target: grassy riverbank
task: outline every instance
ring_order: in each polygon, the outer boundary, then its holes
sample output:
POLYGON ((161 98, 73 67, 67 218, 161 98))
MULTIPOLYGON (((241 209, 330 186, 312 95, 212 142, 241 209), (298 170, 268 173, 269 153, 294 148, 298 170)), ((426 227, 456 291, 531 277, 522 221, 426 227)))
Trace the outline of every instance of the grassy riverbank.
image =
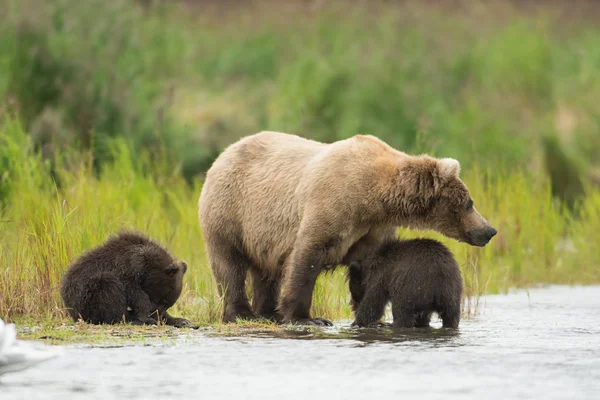
MULTIPOLYGON (((132 155, 120 141, 115 142, 113 163, 97 176, 89 163, 70 165, 68 169, 57 164, 55 171, 60 187, 51 179, 48 164, 33 153, 30 139, 15 120, 7 121, 0 129, 0 144, 11 151, 2 160, 11 172, 3 177, 3 188, 7 188, 8 195, 0 215, 0 308, 3 318, 11 319, 25 317, 31 321, 67 322, 58 290, 61 277, 71 261, 85 250, 102 242, 111 234, 124 227, 142 230, 163 243, 177 256, 186 260, 190 266, 182 296, 172 312, 202 324, 215 324, 218 320, 220 306, 211 272, 206 260, 202 236, 197 219, 197 200, 201 185, 188 185, 176 170, 161 175, 140 172, 133 167, 134 159, 143 166, 161 164, 159 160, 147 161, 143 153, 132 155)), ((582 204, 579 218, 573 218, 553 200, 547 184, 534 182, 525 172, 516 171, 491 177, 483 170, 472 168, 464 170, 464 178, 470 188, 479 210, 499 229, 499 235, 484 249, 469 247, 427 232, 400 231, 401 236, 425 235, 438 238, 451 247, 459 261, 465 278, 467 296, 464 313, 472 312, 477 297, 480 293, 503 291, 510 287, 541 283, 600 283, 600 257, 595 250, 600 246, 596 229, 600 222, 600 191, 591 191, 582 204)), ((313 314, 333 319, 349 318, 348 292, 343 269, 320 277, 314 296, 313 314)))

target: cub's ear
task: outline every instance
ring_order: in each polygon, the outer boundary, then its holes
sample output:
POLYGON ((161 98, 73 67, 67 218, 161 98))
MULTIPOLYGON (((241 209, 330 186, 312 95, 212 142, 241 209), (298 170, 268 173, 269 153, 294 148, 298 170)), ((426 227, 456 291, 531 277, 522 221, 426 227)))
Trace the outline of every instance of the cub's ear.
POLYGON ((185 274, 187 270, 187 266, 188 267, 186 262, 184 261, 180 261, 180 266, 183 273, 185 274))
POLYGON ((454 159, 450 158, 443 158, 438 160, 438 164, 439 178, 446 179, 454 177, 458 177, 460 172, 460 165, 458 161, 454 159))
POLYGON ((167 268, 165 270, 168 275, 175 275, 179 270, 179 266, 175 263, 168 265, 167 268))

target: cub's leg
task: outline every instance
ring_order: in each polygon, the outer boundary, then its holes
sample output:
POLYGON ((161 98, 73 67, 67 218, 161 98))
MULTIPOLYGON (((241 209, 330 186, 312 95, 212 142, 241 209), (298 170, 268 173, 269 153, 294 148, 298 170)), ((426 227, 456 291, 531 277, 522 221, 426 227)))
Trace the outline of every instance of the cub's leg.
POLYGON ((92 278, 86 283, 87 289, 82 300, 81 317, 84 321, 94 324, 115 324, 124 321, 127 313, 127 303, 124 286, 117 276, 111 273, 103 272, 92 278))
POLYGON ((131 310, 128 313, 128 321, 135 325, 140 325, 144 324, 151 325, 156 325, 160 322, 163 322, 167 325, 178 327, 186 327, 192 325, 188 319, 172 317, 163 307, 158 305, 151 301, 145 292, 138 285, 132 285, 129 291, 129 302, 131 310))
POLYGON ((430 327, 431 313, 429 312, 423 311, 425 312, 420 312, 416 314, 415 319, 415 327, 421 328, 426 327, 430 327))
POLYGON ((393 328, 414 328, 416 323, 415 316, 415 310, 411 307, 404 307, 401 302, 394 301, 392 305, 393 323, 393 328))
POLYGON ((443 328, 451 328, 456 329, 459 327, 460 317, 460 303, 458 304, 447 305, 444 309, 440 314, 443 324, 443 328))
POLYGON ((210 240, 207 239, 206 244, 208 251, 209 259, 217 285, 219 295, 223 298, 223 307, 222 322, 235 322, 237 318, 248 319, 254 319, 255 315, 252 311, 247 297, 245 288, 247 271, 254 266, 251 261, 239 247, 228 238, 221 238, 212 236, 210 240))
POLYGON ((351 296, 351 306, 354 313, 356 313, 365 293, 365 290, 363 278, 363 274, 361 270, 359 265, 354 263, 349 266, 347 273, 349 285, 349 289, 351 296))
POLYGON ((280 287, 280 281, 276 279, 270 279, 256 269, 251 270, 253 296, 252 301, 253 310, 255 314, 266 319, 276 321, 281 320, 276 311, 277 303, 279 297, 280 287))
POLYGON ((351 325, 362 327, 377 325, 380 325, 380 321, 385 312, 385 307, 388 301, 389 297, 388 293, 382 288, 378 286, 370 286, 366 292, 359 305, 355 314, 355 322, 351 325))
POLYGON ((151 325, 158 324, 160 313, 160 307, 149 299, 148 295, 144 291, 137 283, 134 283, 128 287, 128 295, 127 302, 131 310, 128 313, 127 321, 135 325, 140 325, 144 324, 151 325))

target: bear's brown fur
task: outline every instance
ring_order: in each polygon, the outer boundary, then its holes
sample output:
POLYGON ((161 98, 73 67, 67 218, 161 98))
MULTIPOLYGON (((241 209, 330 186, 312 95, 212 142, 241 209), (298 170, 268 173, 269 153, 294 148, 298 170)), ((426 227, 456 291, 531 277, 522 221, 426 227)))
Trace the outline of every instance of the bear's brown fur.
POLYGON ((176 260, 159 244, 138 233, 132 232, 123 232, 118 235, 110 238, 104 243, 80 256, 68 269, 61 286, 61 295, 71 317, 76 321, 80 318, 89 323, 96 324, 110 324, 126 321, 135 324, 157 324, 159 320, 169 325, 181 327, 190 325, 188 320, 173 317, 167 313, 167 309, 174 305, 181 293, 184 275, 188 267, 185 262, 176 260))
POLYGON ((223 321, 234 321, 237 317, 252 318, 257 314, 269 318, 282 317, 284 322, 331 324, 325 319, 311 319, 310 312, 314 282, 322 269, 342 264, 347 265, 394 235, 397 226, 433 229, 449 237, 478 246, 484 246, 497 231, 474 209, 468 189, 459 177, 459 163, 451 159, 437 159, 426 155, 412 156, 396 150, 373 136, 357 135, 348 139, 326 144, 288 134, 275 132, 262 132, 244 138, 228 147, 215 161, 207 173, 199 200, 199 218, 210 263, 214 273, 219 292, 224 298, 223 321), (252 278, 254 313, 249 304, 245 289, 245 278, 249 270, 252 278), (280 286, 284 292, 279 296, 280 286))
POLYGON ((412 240, 395 240, 387 242, 377 251, 351 265, 348 270, 349 284, 355 318, 353 325, 364 327, 378 323, 384 314, 385 307, 390 300, 392 304, 393 326, 403 328, 428 327, 432 313, 436 312, 442 320, 444 328, 458 328, 460 320, 460 307, 463 287, 463 283, 459 267, 450 250, 439 241, 428 239, 414 239, 412 240))

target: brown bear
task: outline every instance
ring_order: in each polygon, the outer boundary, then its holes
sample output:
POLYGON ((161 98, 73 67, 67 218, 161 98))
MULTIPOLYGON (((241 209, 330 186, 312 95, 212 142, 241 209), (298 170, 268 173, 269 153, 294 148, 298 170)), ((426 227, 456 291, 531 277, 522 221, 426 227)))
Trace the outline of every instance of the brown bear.
POLYGON ((363 327, 377 324, 383 316, 387 303, 392 301, 393 327, 403 328, 428 327, 433 311, 442 319, 444 328, 458 328, 460 320, 460 312, 463 284, 459 266, 450 250, 439 241, 428 239, 414 239, 412 240, 393 240, 386 243, 378 250, 350 265, 348 272, 349 284, 355 318, 353 325, 363 327))
POLYGON ((140 233, 132 232, 123 232, 108 239, 105 243, 83 254, 70 266, 62 282, 60 293, 71 317, 76 321, 80 318, 89 323, 96 324, 112 324, 124 321, 136 324, 156 324, 160 321, 172 326, 181 327, 187 326, 191 323, 186 319, 173 317, 167 313, 167 309, 174 305, 181 293, 184 275, 188 267, 185 262, 175 260, 165 248, 140 233))
POLYGON ((199 200, 199 219, 210 263, 224 304, 222 321, 259 316, 302 324, 332 325, 330 321, 310 316, 313 288, 321 270, 341 264, 347 265, 394 236, 398 226, 435 230, 451 238, 477 246, 485 246, 497 232, 475 209, 469 191, 459 177, 459 163, 452 159, 437 159, 426 155, 412 156, 396 150, 377 138, 369 135, 358 135, 328 144, 302 138, 295 135, 266 131, 243 138, 223 151, 208 170, 199 200), (249 305, 244 284, 249 270, 252 279, 253 309, 249 305))

